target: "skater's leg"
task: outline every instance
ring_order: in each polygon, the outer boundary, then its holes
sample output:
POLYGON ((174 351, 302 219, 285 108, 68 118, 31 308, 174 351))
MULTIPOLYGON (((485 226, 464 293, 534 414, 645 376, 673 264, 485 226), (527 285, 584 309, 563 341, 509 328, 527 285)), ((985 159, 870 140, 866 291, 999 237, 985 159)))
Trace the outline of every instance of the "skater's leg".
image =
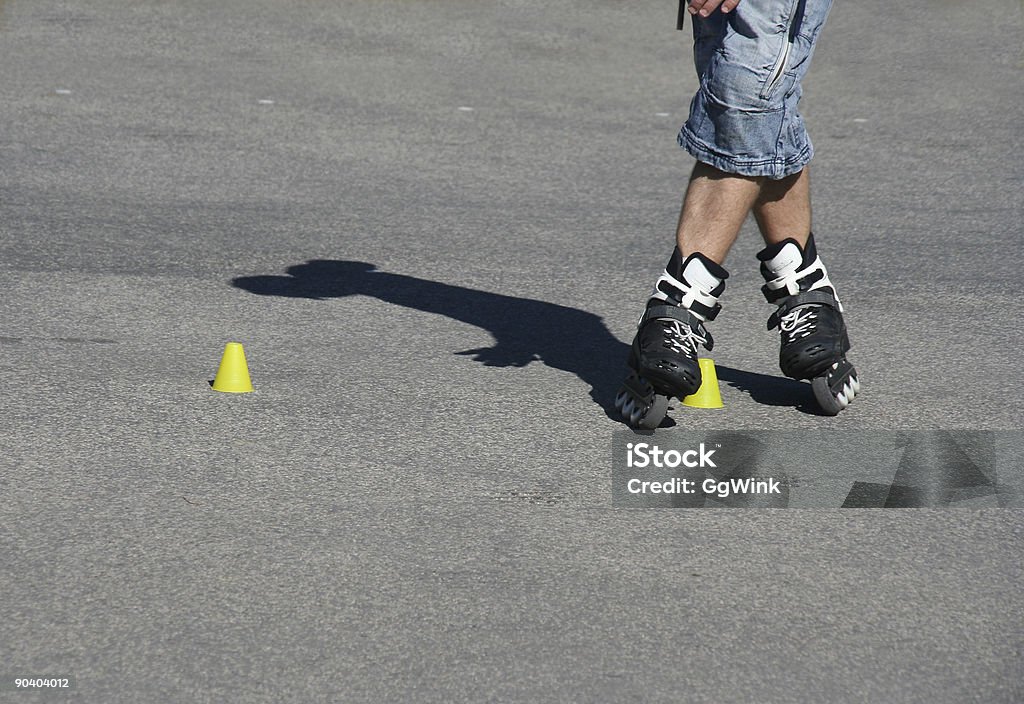
POLYGON ((767 247, 758 255, 766 284, 763 290, 768 300, 779 307, 769 322, 772 327, 778 327, 781 335, 780 367, 787 376, 799 379, 810 379, 817 399, 826 413, 836 414, 848 405, 861 389, 856 371, 845 357, 850 345, 842 313, 843 309, 824 264, 818 256, 811 230, 810 181, 807 167, 800 172, 785 178, 765 183, 752 209, 767 247))
POLYGON ((800 172, 778 180, 765 179, 758 196, 753 205, 753 213, 765 243, 769 245, 779 243, 787 239, 794 239, 803 249, 811 232, 811 208, 809 167, 805 167, 800 172))
POLYGON ((679 219, 676 236, 678 247, 684 258, 698 251, 718 264, 723 262, 751 208, 758 199, 763 183, 767 179, 726 173, 706 164, 698 162, 693 169, 679 219))

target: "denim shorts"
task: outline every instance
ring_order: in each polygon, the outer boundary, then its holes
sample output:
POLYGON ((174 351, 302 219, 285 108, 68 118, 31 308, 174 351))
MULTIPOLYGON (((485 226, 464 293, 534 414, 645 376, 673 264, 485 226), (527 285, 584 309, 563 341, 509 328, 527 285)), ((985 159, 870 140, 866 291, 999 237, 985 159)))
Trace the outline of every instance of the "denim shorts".
POLYGON ((833 0, 742 0, 731 13, 714 12, 707 18, 694 17, 694 59, 701 86, 691 102, 689 117, 678 134, 678 143, 699 161, 729 173, 779 179, 801 171, 813 157, 813 147, 797 108, 801 95, 801 80, 808 68, 817 38, 829 12, 833 0))

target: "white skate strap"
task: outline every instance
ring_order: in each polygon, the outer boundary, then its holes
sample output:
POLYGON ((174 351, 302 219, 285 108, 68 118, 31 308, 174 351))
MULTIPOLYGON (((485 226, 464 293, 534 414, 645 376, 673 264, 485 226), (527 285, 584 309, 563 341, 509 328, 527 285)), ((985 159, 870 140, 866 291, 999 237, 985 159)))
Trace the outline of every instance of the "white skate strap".
POLYGON ((769 281, 762 287, 762 291, 768 301, 772 303, 778 303, 785 298, 822 289, 830 289, 829 302, 820 301, 832 306, 842 313, 843 309, 826 269, 820 258, 816 257, 813 263, 802 269, 795 270, 769 281))
POLYGON ((663 283, 683 296, 677 305, 693 313, 701 322, 715 319, 721 309, 718 298, 695 287, 678 280, 666 271, 660 276, 650 297, 676 306, 676 300, 662 289, 663 283))

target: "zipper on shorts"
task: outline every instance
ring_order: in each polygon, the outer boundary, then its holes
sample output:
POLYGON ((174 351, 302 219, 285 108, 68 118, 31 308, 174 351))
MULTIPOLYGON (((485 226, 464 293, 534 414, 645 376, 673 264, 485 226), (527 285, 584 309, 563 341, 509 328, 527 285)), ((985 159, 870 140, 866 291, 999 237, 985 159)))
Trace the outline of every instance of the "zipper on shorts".
POLYGON ((792 42, 787 36, 782 53, 778 58, 760 95, 761 99, 766 99, 772 95, 778 86, 785 72, 792 47, 792 42))

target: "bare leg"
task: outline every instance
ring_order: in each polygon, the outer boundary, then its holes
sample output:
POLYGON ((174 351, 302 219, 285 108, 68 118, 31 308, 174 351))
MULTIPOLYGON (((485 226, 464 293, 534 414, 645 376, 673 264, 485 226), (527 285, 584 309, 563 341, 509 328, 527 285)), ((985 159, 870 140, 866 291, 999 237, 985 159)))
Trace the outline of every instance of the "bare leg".
POLYGON ((686 193, 677 229, 677 243, 684 258, 695 252, 700 252, 717 263, 723 263, 728 252, 737 237, 742 225, 761 192, 765 178, 740 176, 724 172, 699 162, 694 167, 686 193))
POLYGON ((811 213, 809 168, 805 167, 800 173, 778 180, 765 179, 758 197, 753 205, 753 212, 765 243, 769 245, 791 238, 804 247, 811 231, 811 213))

